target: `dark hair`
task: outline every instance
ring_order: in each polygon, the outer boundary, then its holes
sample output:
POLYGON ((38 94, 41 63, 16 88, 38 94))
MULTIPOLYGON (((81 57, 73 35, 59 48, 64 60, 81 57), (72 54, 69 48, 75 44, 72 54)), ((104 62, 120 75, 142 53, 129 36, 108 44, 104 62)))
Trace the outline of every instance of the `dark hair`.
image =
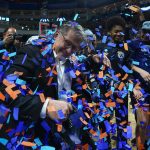
POLYGON ((4 35, 10 28, 12 28, 16 29, 16 28, 11 26, 6 28, 5 28, 3 32, 4 35))
POLYGON ((114 26, 118 25, 122 27, 124 28, 122 29, 125 29, 126 23, 126 22, 122 17, 118 16, 114 16, 114 17, 109 18, 106 23, 107 31, 111 31, 111 30, 114 26))

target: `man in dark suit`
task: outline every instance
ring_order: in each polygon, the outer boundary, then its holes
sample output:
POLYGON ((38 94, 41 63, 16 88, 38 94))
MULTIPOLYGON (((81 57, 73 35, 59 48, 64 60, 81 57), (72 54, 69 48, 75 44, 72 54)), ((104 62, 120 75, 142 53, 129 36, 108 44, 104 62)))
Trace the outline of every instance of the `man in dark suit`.
MULTIPOLYGON (((0 98, 2 102, 0 109, 1 114, 1 122, 2 126, 0 132, 0 137, 4 137, 9 140, 5 146, 9 149, 16 147, 19 140, 19 136, 25 136, 24 131, 27 130, 27 124, 30 124, 32 122, 37 123, 41 118, 43 119, 47 117, 52 121, 53 119, 59 123, 66 118, 67 118, 73 109, 70 103, 65 100, 64 95, 62 97, 62 91, 71 91, 73 78, 76 76, 71 69, 70 65, 66 65, 68 62, 67 58, 74 52, 80 49, 80 43, 85 39, 84 34, 81 26, 77 24, 71 23, 62 26, 55 35, 55 41, 51 38, 44 39, 40 39, 33 41, 31 45, 27 45, 23 47, 21 51, 19 51, 13 64, 6 73, 5 78, 2 83, 0 89, 1 93, 0 98), (21 123, 23 124, 18 133, 17 131, 21 123), (12 142, 12 140, 16 135, 17 139, 12 142)), ((44 126, 51 125, 46 122, 42 122, 41 124, 46 131, 47 135, 50 134, 51 131, 44 126)), ((55 145, 53 142, 56 139, 50 139, 53 146, 60 148, 60 143, 55 145)), ((48 143, 49 138, 45 140, 43 136, 43 144, 48 143)), ((32 142, 33 137, 31 135, 26 137, 29 138, 32 142)))

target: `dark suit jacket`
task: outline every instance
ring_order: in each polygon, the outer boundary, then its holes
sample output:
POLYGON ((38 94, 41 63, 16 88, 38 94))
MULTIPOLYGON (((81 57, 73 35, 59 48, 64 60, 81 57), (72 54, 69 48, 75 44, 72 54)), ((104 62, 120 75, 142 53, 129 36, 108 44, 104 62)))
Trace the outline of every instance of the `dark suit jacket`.
MULTIPOLYGON (((50 97, 55 98, 53 99, 58 99, 58 97, 57 92, 58 94, 57 76, 55 62, 55 58, 54 58, 52 50, 49 50, 47 54, 43 56, 41 53, 41 46, 25 45, 22 49, 18 51, 17 55, 13 64, 5 74, 5 78, 8 79, 9 76, 15 72, 20 72, 24 73, 18 78, 25 81, 26 81, 27 88, 29 86, 32 91, 37 94, 27 94, 29 89, 25 90, 21 89, 21 86, 17 85, 12 89, 14 91, 19 89, 21 92, 15 100, 12 99, 10 95, 9 96, 5 90, 6 86, 2 84, 1 83, 0 91, 8 98, 2 103, 6 106, 13 112, 14 107, 19 108, 19 121, 23 120, 29 123, 33 121, 36 122, 40 120, 40 114, 43 104, 38 94, 43 93, 45 97, 45 98, 50 97)), ((82 90, 82 85, 84 84, 84 80, 82 83, 78 82, 78 78, 82 78, 78 77, 74 79, 73 80, 72 87, 75 92, 82 95, 78 98, 87 97, 85 98, 90 99, 90 94, 85 92, 87 91, 82 90)), ((88 60, 87 58, 87 68, 93 68, 89 65, 91 64, 96 65, 92 63, 90 63, 91 59, 90 57, 88 60)), ((68 62, 68 65, 71 70, 72 66, 70 62, 68 62)), ((13 115, 11 112, 11 120, 13 120, 13 115)), ((0 132, 0 136, 4 134, 3 132, 0 132)), ((4 125, 4 130, 7 129, 4 125)))
MULTIPOLYGON (((42 56, 41 52, 40 51, 41 47, 30 45, 25 45, 18 53, 13 64, 6 73, 5 77, 7 78, 8 75, 13 74, 17 71, 18 72, 23 72, 23 75, 22 75, 18 78, 26 81, 28 86, 30 87, 33 92, 37 89, 37 93, 43 93, 45 96, 45 98, 50 97, 57 99, 57 78, 55 74, 53 74, 52 70, 49 72, 45 70, 50 67, 52 69, 54 66, 55 61, 53 55, 52 51, 45 56, 42 56), (48 82, 52 76, 52 83, 48 86, 48 82)), ((31 121, 35 121, 39 119, 40 114, 43 103, 42 103, 40 98, 37 94, 33 95, 27 95, 19 94, 17 99, 13 101, 10 97, 9 99, 6 103, 6 105, 10 107, 8 108, 18 107, 20 112, 19 114, 21 119, 30 119, 31 121)))
MULTIPOLYGON (((34 121, 35 121, 39 118, 41 109, 43 105, 39 96, 38 97, 38 93, 43 93, 45 97, 45 98, 50 97, 55 98, 53 99, 58 99, 58 94, 57 96, 58 91, 57 76, 55 62, 55 60, 52 49, 47 54, 43 56, 41 53, 41 47, 39 46, 27 45, 20 50, 19 50, 17 55, 13 64, 6 73, 5 77, 7 78, 8 75, 12 74, 17 71, 18 72, 23 72, 23 75, 19 76, 19 79, 25 80, 33 92, 37 89, 37 94, 33 95, 26 95, 20 94, 16 100, 12 100, 10 99, 5 103, 11 108, 15 107, 19 107, 20 109, 20 117, 23 118, 28 118, 34 121), (48 72, 48 68, 50 68, 49 70, 48 72), (51 79, 51 83, 49 82, 51 79)), ((82 89, 82 85, 84 84, 84 81, 81 83, 76 80, 79 78, 81 78, 81 76, 77 76, 79 77, 73 79, 72 87, 74 91, 80 94, 83 94, 81 89, 82 89), (77 86, 81 86, 81 88, 77 87, 77 86)), ((88 58, 85 63, 87 69, 90 68, 96 68, 94 63, 92 62, 91 64, 91 58, 88 58)), ((68 61, 67 60, 68 71, 72 69, 73 69, 73 65, 68 61)), ((82 95, 83 98, 87 95, 82 95)))

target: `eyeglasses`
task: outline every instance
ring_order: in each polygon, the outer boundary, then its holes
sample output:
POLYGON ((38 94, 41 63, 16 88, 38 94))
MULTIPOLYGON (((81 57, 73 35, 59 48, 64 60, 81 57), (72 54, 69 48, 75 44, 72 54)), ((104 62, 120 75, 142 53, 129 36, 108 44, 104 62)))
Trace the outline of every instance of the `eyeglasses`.
POLYGON ((76 45, 75 47, 75 43, 74 45, 70 40, 66 39, 64 35, 63 35, 61 31, 60 33, 62 36, 64 40, 65 44, 64 48, 65 47, 67 49, 72 49, 70 50, 74 51, 78 49, 76 45))

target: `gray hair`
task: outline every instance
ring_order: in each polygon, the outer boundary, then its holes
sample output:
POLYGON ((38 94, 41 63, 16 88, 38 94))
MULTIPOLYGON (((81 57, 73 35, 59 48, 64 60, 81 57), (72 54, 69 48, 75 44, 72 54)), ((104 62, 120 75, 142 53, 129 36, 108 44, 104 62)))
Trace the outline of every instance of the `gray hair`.
POLYGON ((75 22, 70 21, 62 25, 59 29, 59 31, 64 35, 68 35, 66 34, 70 31, 72 31, 76 34, 75 35, 78 39, 78 40, 80 43, 84 41, 84 43, 87 39, 86 35, 85 34, 84 29, 81 25, 76 22, 75 22))

